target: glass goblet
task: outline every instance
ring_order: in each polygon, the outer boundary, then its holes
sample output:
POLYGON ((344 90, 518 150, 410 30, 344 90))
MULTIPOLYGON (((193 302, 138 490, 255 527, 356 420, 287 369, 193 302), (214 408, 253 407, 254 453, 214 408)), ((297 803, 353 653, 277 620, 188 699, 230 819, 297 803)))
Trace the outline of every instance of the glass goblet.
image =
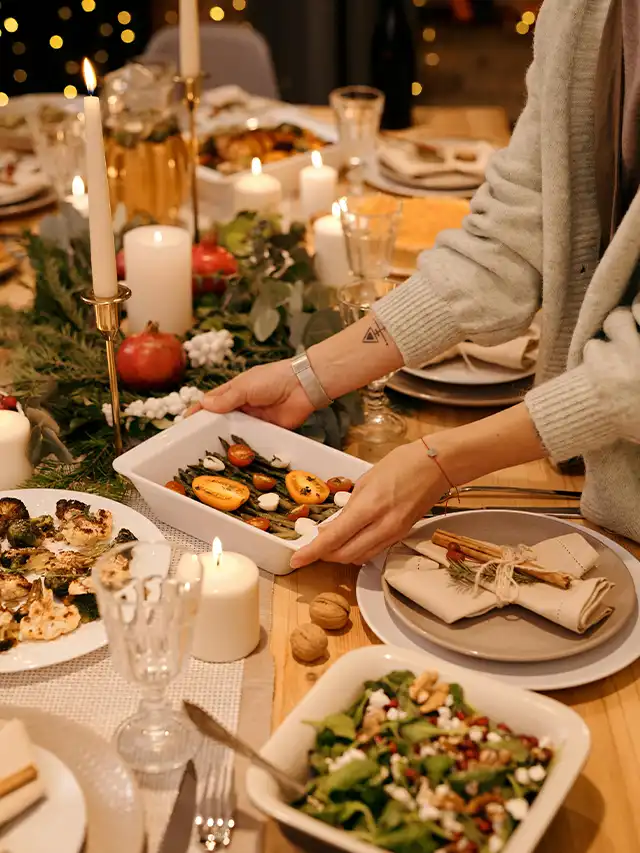
POLYGON ((362 167, 372 162, 375 155, 375 148, 385 101, 384 93, 374 88, 360 85, 340 88, 331 92, 329 100, 336 117, 340 144, 344 156, 350 168, 349 179, 353 192, 361 192, 363 183, 362 167))
POLYGON ((382 194, 373 193, 360 196, 346 196, 340 199, 339 204, 341 221, 346 242, 348 261, 351 273, 357 279, 383 279, 389 275, 392 267, 394 249, 403 207, 402 201, 382 194))
POLYGON ((197 555, 181 554, 165 542, 145 542, 135 541, 114 548, 97 561, 92 573, 99 609, 106 628, 114 667, 125 680, 138 686, 142 695, 138 711, 118 727, 115 739, 120 754, 135 769, 144 773, 162 773, 179 768, 194 755, 199 745, 199 739, 186 717, 173 711, 166 697, 167 688, 181 672, 188 657, 198 608, 202 569, 197 555))
MULTIPOLYGON (((355 429, 356 436, 367 442, 383 444, 402 438, 406 431, 406 421, 390 409, 384 390, 386 384, 394 373, 390 373, 369 383, 364 390, 363 397, 365 405, 365 419, 363 424, 355 429)), ((396 287, 397 283, 389 279, 360 279, 340 289, 338 293, 339 306, 343 325, 354 324, 364 317, 370 315, 373 304, 396 287)), ((388 345, 387 334, 378 324, 372 314, 372 324, 365 337, 365 342, 377 343, 381 345, 388 345)))
POLYGON ((50 180, 60 200, 71 196, 74 178, 86 175, 84 125, 84 113, 75 101, 58 108, 45 105, 39 108, 33 108, 27 112, 27 121, 33 140, 36 153, 43 170, 50 180))

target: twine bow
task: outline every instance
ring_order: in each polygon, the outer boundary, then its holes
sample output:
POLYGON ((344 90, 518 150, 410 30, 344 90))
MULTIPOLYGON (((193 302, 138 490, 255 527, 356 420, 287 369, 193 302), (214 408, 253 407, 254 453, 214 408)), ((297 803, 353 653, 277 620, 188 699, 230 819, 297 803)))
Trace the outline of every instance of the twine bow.
POLYGON ((483 576, 488 568, 495 568, 494 589, 498 607, 503 607, 513 603, 519 598, 519 585, 513 574, 518 565, 529 560, 534 556, 530 547, 522 544, 514 547, 503 545, 501 557, 492 559, 479 566, 475 571, 474 594, 478 594, 483 576))

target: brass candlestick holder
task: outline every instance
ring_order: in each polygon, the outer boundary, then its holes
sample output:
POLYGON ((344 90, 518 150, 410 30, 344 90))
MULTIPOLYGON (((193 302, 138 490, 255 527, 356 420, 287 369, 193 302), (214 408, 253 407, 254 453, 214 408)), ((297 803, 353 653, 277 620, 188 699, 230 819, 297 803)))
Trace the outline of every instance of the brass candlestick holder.
POLYGON ((189 128, 191 152, 190 165, 190 173, 191 193, 194 227, 194 241, 197 245, 200 241, 199 218, 199 206, 197 182, 197 170, 199 159, 199 150, 196 123, 196 113, 200 100, 203 75, 201 73, 194 77, 177 77, 176 80, 182 84, 184 92, 183 99, 186 105, 189 117, 189 128))
POLYGON ((130 289, 119 283, 116 295, 109 297, 97 297, 93 291, 89 294, 81 297, 84 302, 93 306, 95 311, 97 329, 102 335, 105 341, 111 397, 114 437, 114 443, 116 455, 120 455, 123 450, 120 417, 120 408, 118 382, 115 355, 115 339, 120 329, 120 313, 119 306, 131 296, 130 289))

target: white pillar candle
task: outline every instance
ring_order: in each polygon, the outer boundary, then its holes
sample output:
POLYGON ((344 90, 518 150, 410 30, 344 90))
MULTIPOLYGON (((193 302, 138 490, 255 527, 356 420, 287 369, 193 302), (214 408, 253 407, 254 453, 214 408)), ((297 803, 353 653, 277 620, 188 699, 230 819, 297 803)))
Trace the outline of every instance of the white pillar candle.
POLYGON ((65 197, 65 201, 70 204, 80 213, 86 217, 88 210, 89 203, 87 194, 85 191, 85 185, 81 176, 76 175, 72 182, 72 191, 71 195, 65 197))
POLYGON ((27 479, 32 473, 32 468, 27 455, 31 429, 30 422, 22 413, 8 410, 0 410, 0 489, 12 489, 17 487, 27 479))
POLYGON ((319 281, 327 287, 340 287, 346 285, 351 279, 345 239, 340 218, 339 204, 333 203, 332 214, 317 219, 313 227, 314 234, 315 266, 319 281))
POLYGON ((251 174, 241 176, 235 183, 235 208, 237 212, 245 210, 254 211, 265 214, 277 212, 282 200, 282 185, 276 178, 263 172, 260 158, 253 158, 251 168, 251 174))
POLYGON ((193 649, 194 657, 207 662, 230 662, 246 657, 258 646, 260 638, 259 595, 259 572, 255 563, 244 555, 223 552, 220 540, 216 538, 211 553, 199 555, 202 566, 202 583, 200 604, 196 621, 193 649))
POLYGON ((198 0, 180 0, 179 12, 180 72, 183 78, 196 78, 200 73, 200 44, 198 0))
POLYGON ((124 237, 124 256, 127 286, 131 289, 131 296, 127 303, 128 321, 128 334, 141 332, 149 322, 157 322, 162 331, 182 335, 193 325, 192 306, 192 247, 190 234, 187 230, 172 226, 142 226, 127 232, 124 237))
MULTIPOLYGON (((92 275, 94 296, 105 298, 116 296, 117 290, 116 257, 102 129, 102 122, 100 102, 98 98, 91 95, 84 98, 86 166, 89 194, 88 204, 92 275)), ((96 85, 96 76, 90 61, 86 58, 83 65, 85 82, 90 93, 94 92, 96 85)))
POLYGON ((301 170, 299 177, 300 204, 303 217, 307 220, 315 213, 329 209, 336 199, 338 174, 336 169, 323 163, 320 151, 314 150, 311 154, 312 165, 301 170))

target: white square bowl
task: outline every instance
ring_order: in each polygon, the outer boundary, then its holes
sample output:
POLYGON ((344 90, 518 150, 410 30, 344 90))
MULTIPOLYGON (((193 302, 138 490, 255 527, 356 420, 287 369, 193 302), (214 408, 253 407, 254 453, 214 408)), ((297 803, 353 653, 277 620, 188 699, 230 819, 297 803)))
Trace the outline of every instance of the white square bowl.
MULTIPOLYGON (((304 721, 324 719, 330 713, 343 711, 356 701, 366 680, 374 680, 394 670, 411 670, 418 674, 427 669, 436 669, 445 682, 461 684, 470 704, 494 720, 504 722, 520 733, 549 737, 557 752, 544 785, 524 821, 520 824, 502 853, 531 853, 560 807, 585 763, 590 749, 590 732, 581 718, 571 709, 552 699, 504 684, 479 673, 469 671, 424 653, 388 646, 375 646, 347 653, 323 675, 300 703, 279 727, 261 751, 262 755, 302 782, 307 777, 307 756, 315 741, 315 730, 304 721)), ((247 791, 252 802, 260 810, 300 836, 352 853, 370 853, 380 849, 357 839, 353 835, 308 816, 289 806, 282 798, 276 784, 264 771, 251 767, 247 774, 247 791)))
POLYGON ((282 575, 293 571, 289 565, 292 554, 308 541, 308 537, 293 541, 284 540, 249 525, 237 518, 165 488, 163 484, 174 478, 179 469, 195 463, 209 451, 224 451, 217 437, 231 441, 231 434, 239 435, 263 456, 281 455, 290 460, 291 467, 308 471, 326 480, 335 476, 344 476, 355 481, 371 467, 368 463, 297 434, 238 412, 222 415, 201 411, 151 438, 114 460, 114 469, 132 482, 160 520, 208 544, 218 535, 225 550, 239 552, 253 559, 260 567, 273 574, 282 575))

